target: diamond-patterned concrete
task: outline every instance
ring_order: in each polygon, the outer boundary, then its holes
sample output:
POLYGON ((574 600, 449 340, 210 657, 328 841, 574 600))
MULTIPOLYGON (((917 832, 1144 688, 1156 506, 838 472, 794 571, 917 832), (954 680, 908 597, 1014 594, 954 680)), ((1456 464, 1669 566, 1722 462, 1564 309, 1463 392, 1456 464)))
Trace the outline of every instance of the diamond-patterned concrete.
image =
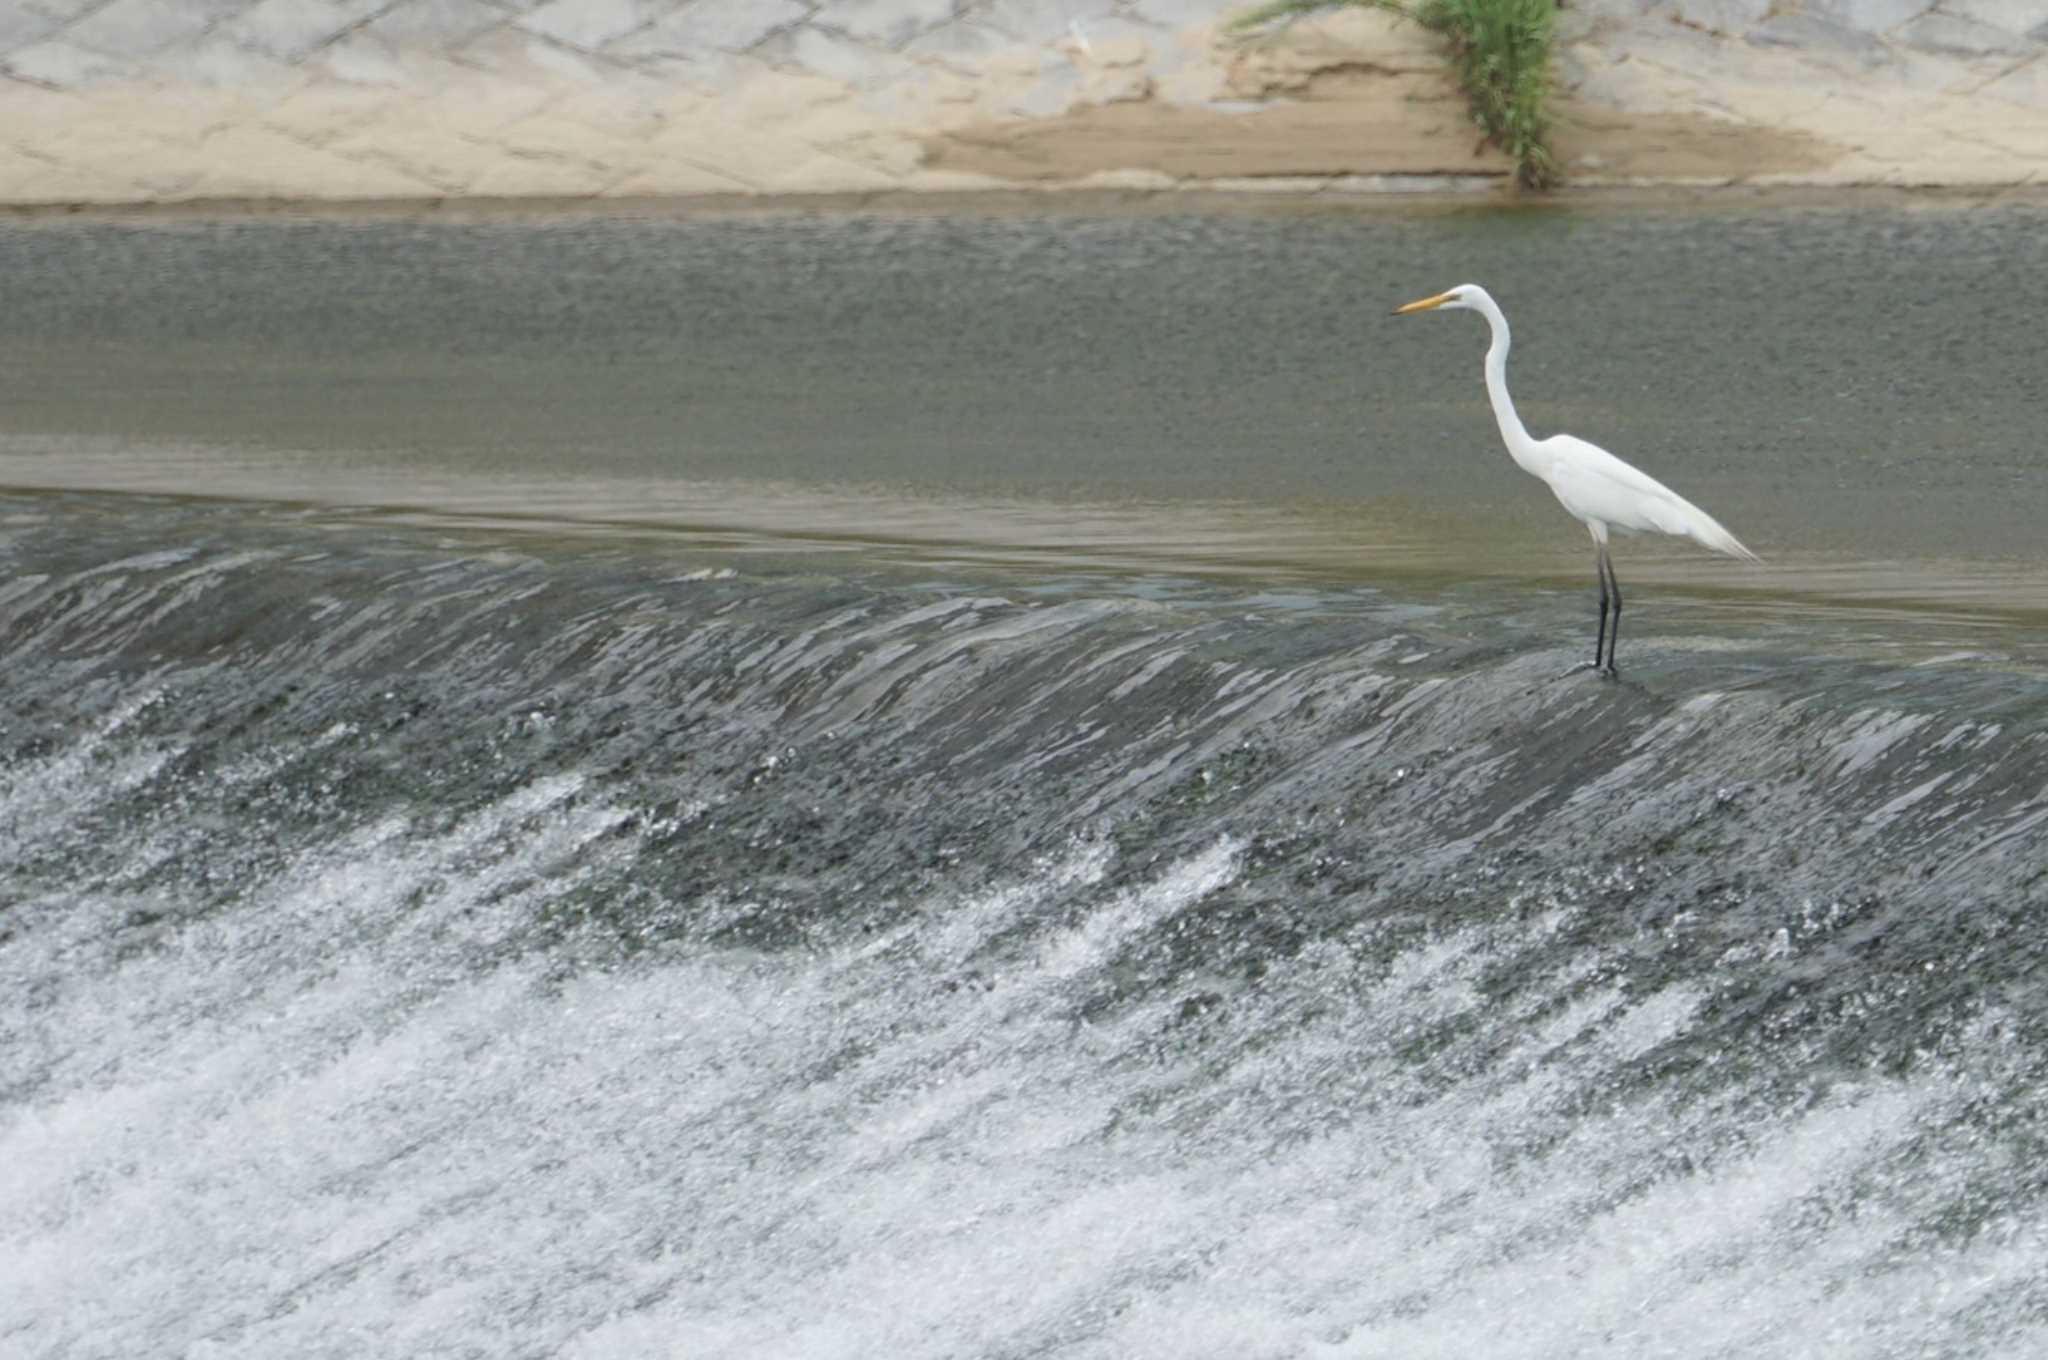
POLYGON ((55 89, 81 89, 141 79, 144 69, 128 61, 100 53, 57 38, 21 46, 7 54, 0 64, 11 77, 55 89))
POLYGON ((857 41, 895 50, 931 29, 947 23, 955 17, 954 0, 827 0, 814 17, 816 23, 841 32, 857 41))
POLYGON ((689 58, 708 51, 739 53, 755 47, 774 34, 796 27, 810 19, 811 9, 797 0, 695 0, 613 46, 613 54, 629 60, 643 56, 656 55, 689 58))
POLYGON ((526 30, 584 50, 595 51, 658 20, 677 7, 678 0, 548 0, 518 22, 526 30))
POLYGON ((67 27, 64 40, 86 49, 119 58, 141 58, 204 32, 221 17, 222 6, 213 0, 115 0, 67 27))
POLYGON ((415 0, 392 8, 365 24, 359 32, 371 34, 396 45, 432 50, 439 47, 458 48, 507 21, 507 8, 490 0, 415 0))
POLYGON ((1868 32, 1879 33, 1892 29, 1936 7, 1930 0, 1801 0, 1800 11, 1819 19, 1868 32))
POLYGON ((1676 22, 1723 35, 1741 34, 1761 23, 1775 9, 1774 0, 1656 0, 1649 8, 1650 13, 1669 15, 1676 22))
POLYGON ((1942 12, 1930 12, 1900 25, 1893 36, 1896 41, 1917 49, 1968 56, 2023 56, 2034 47, 2025 36, 1984 23, 1942 12))
POLYGON ((389 7, 392 0, 260 0, 252 6, 242 6, 239 13, 222 25, 222 30, 234 41, 279 60, 298 61, 389 7))
MULTIPOLYGON (((1028 180, 1145 188, 1194 182, 1256 188, 1378 183, 1428 165, 1449 176, 1499 175, 1499 158, 1475 160, 1432 41, 1411 26, 1356 9, 1242 38, 1218 33, 1251 0, 0 0, 0 202, 147 201, 228 196, 309 198, 831 192, 989 187, 1006 181, 971 149, 1003 142, 1012 158, 1035 154, 1028 180), (1263 108, 1331 140, 1332 153, 1234 134, 1242 108, 1263 108), (1328 161, 1346 173, 1305 179, 1290 166, 1328 161), (1027 141, 998 135, 1019 120, 1036 120, 1027 141)), ((2048 0, 1571 0, 1559 73, 1600 145, 1583 151, 1576 178, 1697 175, 1700 148, 1664 155, 1693 123, 1712 124, 1726 179, 2021 183, 2048 167, 2048 0), (1625 145, 1631 117, 1642 120, 1642 146, 1625 145)))

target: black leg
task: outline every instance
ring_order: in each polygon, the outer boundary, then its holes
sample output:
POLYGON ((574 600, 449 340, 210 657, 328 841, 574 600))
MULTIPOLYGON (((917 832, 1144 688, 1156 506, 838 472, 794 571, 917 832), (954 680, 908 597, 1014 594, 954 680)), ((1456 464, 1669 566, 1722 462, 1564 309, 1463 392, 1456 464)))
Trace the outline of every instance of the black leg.
POLYGON ((1605 567, 1605 550, 1601 549, 1596 562, 1596 574, 1599 586, 1598 606, 1599 614, 1599 630, 1596 636, 1596 649, 1592 667, 1596 670, 1600 668, 1603 651, 1605 647, 1609 601, 1607 574, 1605 567))
POLYGON ((1605 672, 1610 678, 1619 676, 1615 660, 1615 648, 1618 642, 1620 620, 1623 604, 1621 591, 1613 570, 1611 559, 1603 545, 1600 554, 1600 565, 1603 578, 1602 587, 1603 601, 1611 592, 1613 612, 1612 628, 1608 635, 1605 672))

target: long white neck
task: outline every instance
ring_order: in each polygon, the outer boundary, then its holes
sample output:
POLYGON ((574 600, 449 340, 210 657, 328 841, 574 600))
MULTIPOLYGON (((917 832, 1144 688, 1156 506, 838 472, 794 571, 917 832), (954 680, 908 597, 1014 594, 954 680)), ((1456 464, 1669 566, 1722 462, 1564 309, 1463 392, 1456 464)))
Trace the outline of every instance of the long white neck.
POLYGON ((1506 384, 1506 362, 1511 343, 1509 327, 1504 315, 1491 297, 1482 290, 1478 290, 1472 304, 1487 320, 1491 333, 1491 342, 1485 357, 1485 379, 1492 408, 1504 442, 1515 461, 1527 469, 1527 451, 1534 442, 1517 414, 1506 384))

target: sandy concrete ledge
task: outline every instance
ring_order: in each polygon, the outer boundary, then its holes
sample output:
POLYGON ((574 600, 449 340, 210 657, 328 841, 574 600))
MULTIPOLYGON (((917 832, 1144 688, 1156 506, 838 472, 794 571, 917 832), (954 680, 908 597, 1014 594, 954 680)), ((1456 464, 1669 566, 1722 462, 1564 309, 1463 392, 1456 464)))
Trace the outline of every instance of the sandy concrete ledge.
MULTIPOLYGON (((1241 5, 1210 0, 178 0, 22 0, 0 15, 0 205, 32 206, 329 201, 574 201, 992 192, 1009 188, 1351 194, 1505 184, 1507 162, 1479 140, 1428 36, 1383 14, 1349 10, 1239 40, 1218 29, 1241 5)), ((1573 185, 2026 185, 2048 170, 2048 14, 2032 0, 1574 0, 1564 12, 1556 148, 1573 185)))

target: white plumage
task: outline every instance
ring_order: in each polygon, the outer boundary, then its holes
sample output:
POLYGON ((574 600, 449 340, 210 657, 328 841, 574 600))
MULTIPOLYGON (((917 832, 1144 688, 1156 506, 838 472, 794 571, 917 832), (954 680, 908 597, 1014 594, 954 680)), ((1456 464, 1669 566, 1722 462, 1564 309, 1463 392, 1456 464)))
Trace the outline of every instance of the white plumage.
POLYGON ((1567 511, 1586 525, 1596 545, 1596 570, 1600 586, 1599 623, 1593 667, 1615 676, 1614 640, 1618 638, 1621 596, 1608 553, 1609 531, 1658 532, 1689 538, 1712 551, 1751 561, 1759 559, 1713 517, 1654 478, 1589 442, 1566 433, 1534 440, 1520 421, 1506 386, 1505 367, 1511 338, 1504 314, 1484 288, 1469 283, 1395 309, 1397 315, 1436 309, 1467 309, 1479 312, 1488 322, 1492 338, 1485 360, 1485 379, 1492 407, 1508 452, 1521 467, 1547 484, 1567 511), (1610 597, 1614 616, 1612 635, 1607 627, 1610 597))
POLYGON ((1597 523, 1632 532, 1659 532, 1691 539, 1710 550, 1751 561, 1759 559, 1707 513, 1645 473, 1595 445, 1571 435, 1558 435, 1535 442, 1535 473, 1547 482, 1567 511, 1591 527, 1597 523))

